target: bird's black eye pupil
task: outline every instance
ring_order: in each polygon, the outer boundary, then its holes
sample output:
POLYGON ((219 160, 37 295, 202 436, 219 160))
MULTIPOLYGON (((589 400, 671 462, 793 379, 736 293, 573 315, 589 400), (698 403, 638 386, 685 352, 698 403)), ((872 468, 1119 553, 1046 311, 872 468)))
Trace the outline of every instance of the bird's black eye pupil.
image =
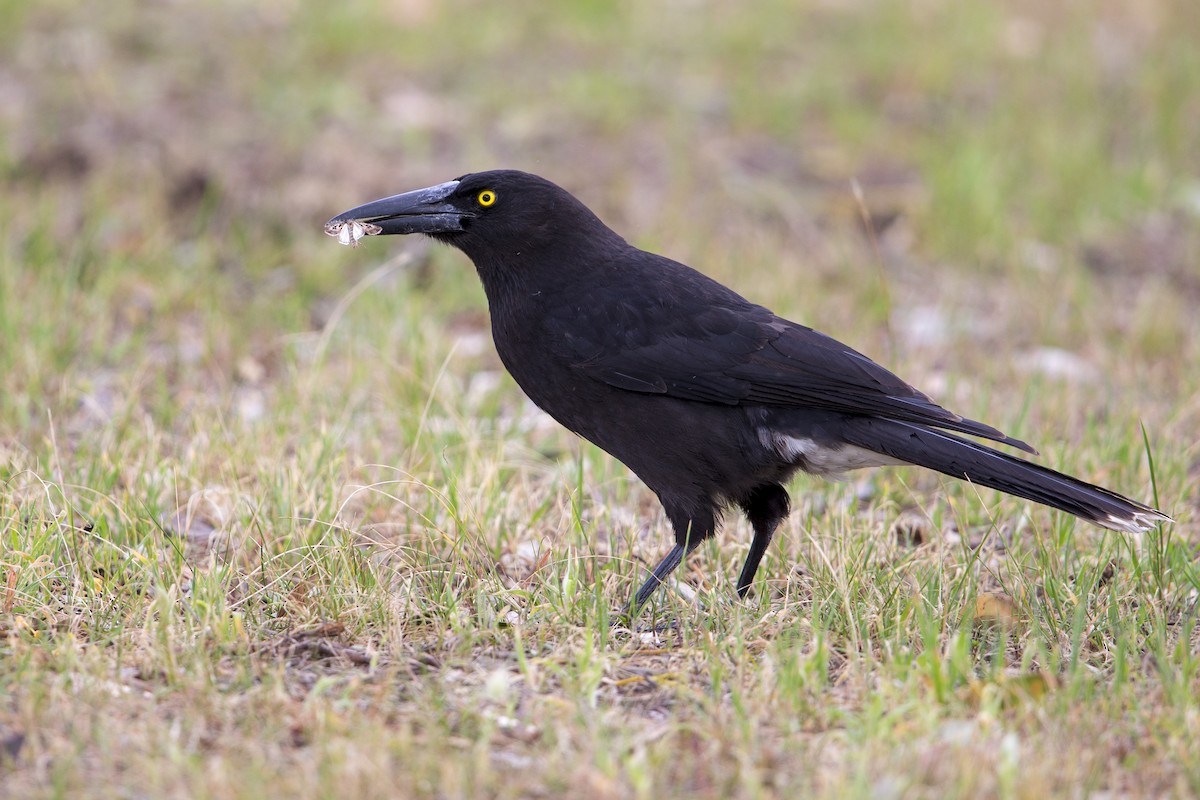
POLYGON ((477 196, 477 201, 481 206, 486 207, 492 206, 496 201, 496 194, 491 190, 482 190, 477 196))

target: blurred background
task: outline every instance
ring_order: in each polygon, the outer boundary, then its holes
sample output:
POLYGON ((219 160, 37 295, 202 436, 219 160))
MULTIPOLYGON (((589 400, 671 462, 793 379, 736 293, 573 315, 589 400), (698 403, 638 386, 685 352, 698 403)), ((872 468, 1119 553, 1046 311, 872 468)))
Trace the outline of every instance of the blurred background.
MULTIPOLYGON (((954 0, 561 0, 0 1, 0 697, 0 794, 103 793, 161 796, 386 796, 394 785, 425 796, 665 796, 675 786, 709 796, 831 795, 914 796, 1048 795, 1086 783, 1135 794, 1196 793, 1195 518, 1200 452, 1200 20, 1195 0, 989 3, 954 0), (633 243, 691 264, 749 297, 864 351, 955 409, 1036 444, 1044 462, 1149 501, 1181 521, 1142 540, 1118 538, 1031 506, 915 471, 887 470, 863 485, 797 480, 797 512, 769 555, 752 600, 708 615, 669 595, 687 647, 607 640, 605 617, 667 543, 655 499, 622 468, 538 415, 503 372, 490 343, 485 300, 468 260, 411 238, 368 238, 352 251, 322 233, 325 219, 368 200, 500 166, 534 171, 566 187, 633 243), (996 661, 961 623, 970 614, 1020 620, 996 661), (528 617, 529 662, 509 620, 528 617), (914 534, 891 527, 902 512, 920 517, 914 534)), ((734 525, 683 578, 721 596, 744 550, 745 526, 734 525)))
MULTIPOLYGON (((359 202, 492 167, 537 171, 572 190, 629 240, 695 265, 755 299, 840 337, 899 367, 925 347, 954 358, 959 374, 972 374, 971 352, 1022 363, 1031 372, 1094 380, 1110 370, 1135 372, 1147 403, 1178 397, 1179 365, 1197 363, 1194 305, 1200 298, 1200 20, 1185 0, 1083 3, 827 2, 566 2, 557 4, 411 0, 388 2, 111 2, 102 13, 79 3, 5 1, 0 36, 0 161, 4 311, 5 418, 43 426, 42 408, 69 409, 71 368, 120 361, 133 348, 150 359, 178 394, 231 389, 243 359, 271 368, 281 332, 313 330, 366 269, 408 242, 372 240, 357 252, 343 251, 320 234, 324 219, 359 202)), ((481 305, 464 260, 438 252, 427 303, 448 312, 481 305)))

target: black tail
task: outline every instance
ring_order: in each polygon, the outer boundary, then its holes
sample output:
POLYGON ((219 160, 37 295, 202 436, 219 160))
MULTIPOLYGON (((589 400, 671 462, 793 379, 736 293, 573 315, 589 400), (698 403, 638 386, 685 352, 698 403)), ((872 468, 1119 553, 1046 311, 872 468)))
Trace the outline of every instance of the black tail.
POLYGON ((1106 528, 1128 532, 1147 531, 1156 521, 1171 521, 1166 514, 1106 489, 943 431, 904 422, 865 417, 849 420, 844 431, 847 443, 920 466, 1059 509, 1106 528))

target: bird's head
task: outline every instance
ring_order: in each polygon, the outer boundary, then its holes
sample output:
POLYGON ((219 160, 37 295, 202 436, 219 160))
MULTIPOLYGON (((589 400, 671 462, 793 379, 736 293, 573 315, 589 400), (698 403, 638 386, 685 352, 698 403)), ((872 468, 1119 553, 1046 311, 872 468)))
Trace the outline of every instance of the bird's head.
POLYGON ((345 212, 326 222, 326 232, 351 245, 364 235, 422 233, 463 250, 483 272, 491 264, 514 264, 516 259, 525 259, 576 243, 581 235, 597 243, 625 243, 569 192, 538 176, 512 169, 468 174, 448 182, 376 200, 345 212))

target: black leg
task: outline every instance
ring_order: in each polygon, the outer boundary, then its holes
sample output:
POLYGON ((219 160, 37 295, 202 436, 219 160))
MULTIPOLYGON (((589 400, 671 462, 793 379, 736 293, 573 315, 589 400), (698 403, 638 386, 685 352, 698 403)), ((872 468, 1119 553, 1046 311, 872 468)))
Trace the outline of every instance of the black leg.
POLYGON ((635 613, 644 605, 649 598, 684 559, 691 548, 686 553, 683 547, 676 544, 654 569, 651 575, 636 593, 629 610, 635 613))
POLYGON ((766 484, 756 488, 750 495, 737 503, 746 514, 753 527, 753 538, 749 552, 737 582, 737 594, 744 598, 752 583, 761 561, 771 541, 774 532, 790 510, 789 496, 784 488, 777 484, 766 484))
POLYGON ((695 548, 715 533, 717 522, 714 509, 710 507, 689 513, 678 509, 669 507, 664 503, 673 526, 676 540, 676 544, 658 564, 624 611, 624 615, 632 619, 651 596, 666 579, 695 548))

